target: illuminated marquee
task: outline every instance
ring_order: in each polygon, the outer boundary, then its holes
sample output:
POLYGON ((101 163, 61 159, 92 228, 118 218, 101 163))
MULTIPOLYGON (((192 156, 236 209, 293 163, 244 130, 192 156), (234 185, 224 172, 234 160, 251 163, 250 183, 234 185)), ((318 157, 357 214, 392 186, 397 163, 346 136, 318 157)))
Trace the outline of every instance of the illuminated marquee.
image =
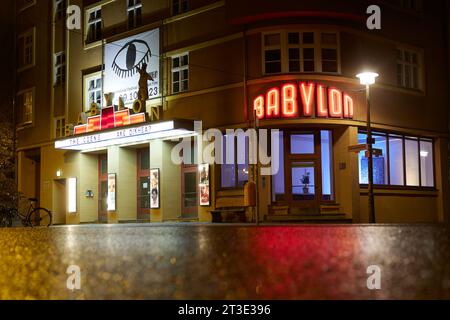
POLYGON ((314 117, 312 116, 320 117, 343 118, 352 119, 354 114, 353 100, 349 95, 332 86, 328 88, 321 84, 301 82, 299 83, 287 83, 279 87, 271 88, 263 95, 260 95, 253 100, 253 107, 258 119, 273 118, 277 118, 314 117))
POLYGON ((131 114, 129 109, 123 109, 118 111, 114 111, 114 107, 111 107, 102 108, 99 115, 92 116, 87 118, 86 124, 79 125, 74 127, 74 135, 104 130, 119 127, 146 122, 146 118, 145 113, 131 114))

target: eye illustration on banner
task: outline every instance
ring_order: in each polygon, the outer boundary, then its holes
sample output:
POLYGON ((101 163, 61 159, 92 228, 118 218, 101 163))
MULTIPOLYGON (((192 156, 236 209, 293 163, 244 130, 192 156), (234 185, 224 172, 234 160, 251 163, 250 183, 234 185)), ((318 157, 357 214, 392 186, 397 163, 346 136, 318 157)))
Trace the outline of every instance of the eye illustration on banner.
POLYGON ((143 65, 150 61, 151 55, 151 51, 149 47, 145 41, 135 39, 126 43, 116 55, 113 61, 112 68, 116 75, 122 78, 126 78, 131 77, 136 74, 138 69, 142 68, 143 65))

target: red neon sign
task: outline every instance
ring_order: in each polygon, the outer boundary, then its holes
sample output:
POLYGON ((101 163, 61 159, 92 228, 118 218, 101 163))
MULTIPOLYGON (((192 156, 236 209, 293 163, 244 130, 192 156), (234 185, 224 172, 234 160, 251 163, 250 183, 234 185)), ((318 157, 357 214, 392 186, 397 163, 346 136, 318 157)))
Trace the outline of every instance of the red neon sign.
POLYGON ((291 83, 282 84, 281 89, 275 87, 268 90, 265 95, 258 95, 253 101, 253 109, 258 119, 282 117, 289 118, 301 116, 306 117, 322 117, 343 118, 352 119, 354 114, 354 104, 353 100, 349 95, 334 87, 328 88, 321 84, 301 82, 297 84, 291 83), (301 104, 302 112, 299 111, 301 104))
POLYGON ((282 88, 282 116, 285 117, 294 117, 298 116, 298 110, 297 93, 296 86, 293 84, 285 84, 282 88))
POLYGON ((312 116, 313 111, 313 107, 314 93, 315 85, 312 83, 308 84, 304 83, 300 83, 300 90, 303 107, 303 115, 306 116, 312 116))
POLYGON ((280 113, 280 93, 278 88, 274 88, 270 90, 269 90, 266 95, 267 96, 266 101, 267 101, 266 116, 270 118, 275 117, 279 117, 280 113))

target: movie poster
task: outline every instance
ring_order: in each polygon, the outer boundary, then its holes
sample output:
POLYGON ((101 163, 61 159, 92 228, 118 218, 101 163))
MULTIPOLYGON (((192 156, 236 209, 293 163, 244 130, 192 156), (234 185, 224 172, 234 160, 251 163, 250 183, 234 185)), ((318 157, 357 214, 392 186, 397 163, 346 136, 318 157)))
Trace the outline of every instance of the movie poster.
POLYGON ((107 204, 107 210, 112 212, 116 211, 116 175, 117 174, 113 173, 112 174, 108 174, 108 185, 107 204))
POLYGON ((159 169, 151 169, 150 172, 150 189, 151 187, 150 194, 151 195, 150 202, 150 208, 153 209, 158 209, 160 206, 160 182, 159 184, 160 174, 159 169))
POLYGON ((160 46, 159 29, 154 29, 149 31, 116 41, 105 44, 104 49, 104 58, 105 64, 103 93, 114 93, 113 104, 118 105, 119 96, 123 99, 125 105, 130 106, 138 97, 138 84, 140 76, 139 70, 146 68, 146 72, 154 79, 148 82, 148 95, 150 99, 155 98, 160 96, 159 88, 160 46))
POLYGON ((211 202, 210 195, 210 175, 209 164, 200 164, 199 167, 199 188, 200 196, 199 201, 200 206, 210 206, 211 202))

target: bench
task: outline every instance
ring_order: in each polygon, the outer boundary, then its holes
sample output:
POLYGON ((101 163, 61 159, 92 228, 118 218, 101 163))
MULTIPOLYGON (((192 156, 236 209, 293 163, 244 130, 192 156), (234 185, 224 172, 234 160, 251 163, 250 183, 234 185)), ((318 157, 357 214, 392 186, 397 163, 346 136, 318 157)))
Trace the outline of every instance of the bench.
POLYGON ((246 211, 245 207, 220 207, 213 210, 211 210, 212 220, 213 223, 232 222, 246 222, 246 211))

